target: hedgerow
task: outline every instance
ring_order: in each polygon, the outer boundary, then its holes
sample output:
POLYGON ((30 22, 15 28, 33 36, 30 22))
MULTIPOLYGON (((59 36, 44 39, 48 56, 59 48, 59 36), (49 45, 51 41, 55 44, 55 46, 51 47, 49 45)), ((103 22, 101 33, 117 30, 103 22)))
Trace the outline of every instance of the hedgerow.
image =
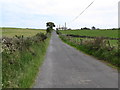
POLYGON ((27 37, 14 35, 16 36, 12 38, 4 37, 2 39, 2 51, 1 49, 2 57, 2 87, 5 88, 27 88, 31 87, 31 86, 34 81, 36 75, 38 71, 39 67, 42 63, 46 50, 47 46, 49 40, 48 40, 50 35, 48 34, 46 35, 42 33, 39 33, 32 37, 27 37))

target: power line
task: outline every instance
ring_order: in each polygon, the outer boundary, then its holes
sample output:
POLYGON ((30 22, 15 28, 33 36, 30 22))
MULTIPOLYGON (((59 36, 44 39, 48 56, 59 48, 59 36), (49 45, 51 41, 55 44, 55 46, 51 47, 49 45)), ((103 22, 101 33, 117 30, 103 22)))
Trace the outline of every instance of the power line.
POLYGON ((89 5, 77 16, 72 20, 74 21, 81 15, 93 4, 95 0, 94 1, 89 4, 91 5, 89 5))
POLYGON ((93 4, 95 0, 89 4, 82 12, 71 21, 67 23, 70 23, 74 21, 81 15, 93 4))

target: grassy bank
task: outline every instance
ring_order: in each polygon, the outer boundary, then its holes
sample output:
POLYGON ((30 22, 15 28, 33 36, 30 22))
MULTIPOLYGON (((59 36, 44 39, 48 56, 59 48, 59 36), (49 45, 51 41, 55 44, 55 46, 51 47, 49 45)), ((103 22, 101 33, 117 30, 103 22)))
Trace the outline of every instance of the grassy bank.
POLYGON ((47 35, 47 38, 45 34, 39 33, 32 37, 26 37, 28 38, 21 36, 17 36, 13 38, 3 38, 2 42, 3 42, 2 48, 3 46, 2 55, 2 87, 5 88, 30 88, 34 82, 36 76, 38 72, 40 66, 41 66, 44 59, 45 53, 46 55, 46 50, 48 46, 50 38, 50 35, 47 35))
POLYGON ((112 65, 116 67, 120 68, 120 63, 119 59, 120 57, 118 49, 117 49, 110 47, 108 46, 110 45, 105 45, 107 44, 102 42, 105 41, 101 39, 97 39, 93 41, 89 41, 89 40, 82 43, 83 44, 77 43, 73 40, 75 39, 72 40, 68 37, 60 35, 60 38, 66 43, 72 46, 85 53, 90 55, 94 56, 100 60, 104 61, 111 64, 112 65))

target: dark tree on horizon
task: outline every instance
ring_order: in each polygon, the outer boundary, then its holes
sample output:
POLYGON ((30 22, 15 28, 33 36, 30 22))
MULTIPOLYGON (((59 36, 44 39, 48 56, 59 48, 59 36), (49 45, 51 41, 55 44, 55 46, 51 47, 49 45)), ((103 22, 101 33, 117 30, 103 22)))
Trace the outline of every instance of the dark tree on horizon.
POLYGON ((55 24, 52 22, 48 22, 46 23, 47 31, 46 29, 47 33, 51 33, 53 31, 53 27, 55 27, 55 24))

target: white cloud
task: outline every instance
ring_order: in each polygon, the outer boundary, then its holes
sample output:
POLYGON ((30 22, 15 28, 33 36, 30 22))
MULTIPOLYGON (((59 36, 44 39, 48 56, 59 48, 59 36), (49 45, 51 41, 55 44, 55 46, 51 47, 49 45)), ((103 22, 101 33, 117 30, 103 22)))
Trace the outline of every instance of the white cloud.
POLYGON ((106 28, 117 27, 118 12, 118 0, 95 0, 95 1, 91 7, 79 17, 76 21, 72 22, 73 19, 90 4, 93 0, 2 0, 0 2, 2 6, 2 12, 4 20, 3 27, 5 24, 6 26, 9 20, 9 26, 11 21, 12 22, 11 25, 16 25, 15 23, 29 23, 24 25, 28 26, 35 27, 33 26, 45 28, 45 24, 44 27, 42 22, 52 21, 56 22, 56 24, 64 24, 64 22, 68 22, 69 27, 76 28, 89 25, 87 26, 91 27, 90 26, 94 25, 98 26, 102 28, 106 28), (8 21, 6 20, 9 19, 8 21), (14 21, 14 24, 13 22, 14 21), (38 23, 40 24, 37 24, 38 23))

